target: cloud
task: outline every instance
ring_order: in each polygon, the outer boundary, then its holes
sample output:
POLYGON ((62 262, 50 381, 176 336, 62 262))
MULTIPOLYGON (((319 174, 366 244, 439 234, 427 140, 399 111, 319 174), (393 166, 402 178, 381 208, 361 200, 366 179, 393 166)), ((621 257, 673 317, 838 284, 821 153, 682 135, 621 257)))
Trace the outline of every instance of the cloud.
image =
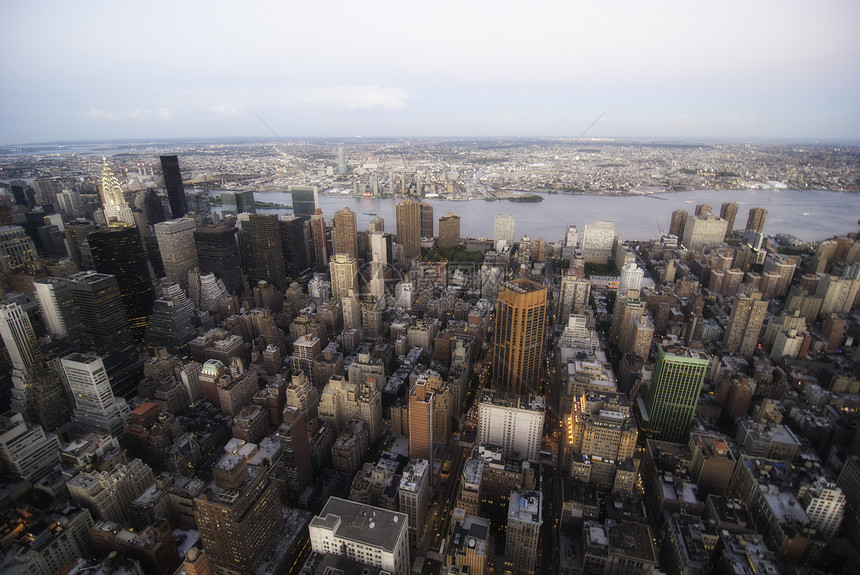
POLYGON ((738 124, 747 125, 754 124, 757 120, 755 115, 750 113, 746 114, 742 114, 735 112, 728 114, 727 120, 734 124, 738 124))
POLYGON ((518 119, 513 113, 507 112, 509 113, 502 114, 498 119, 500 123, 508 125, 513 125, 518 123, 518 119))
POLYGON ((209 110, 221 118, 239 118, 247 116, 248 112, 248 106, 244 105, 236 105, 222 104, 209 107, 209 110))
POLYGON ((157 118, 163 120, 171 119, 173 116, 169 109, 165 107, 161 107, 156 109, 141 108, 137 108, 133 110, 125 110, 117 112, 91 107, 85 115, 88 118, 111 121, 115 120, 128 119, 157 118))
POLYGON ((413 97, 413 93, 408 89, 396 88, 387 88, 376 85, 359 85, 355 86, 303 87, 287 90, 286 100, 297 103, 318 104, 327 105, 346 110, 377 109, 393 110, 405 107, 408 100, 413 97))

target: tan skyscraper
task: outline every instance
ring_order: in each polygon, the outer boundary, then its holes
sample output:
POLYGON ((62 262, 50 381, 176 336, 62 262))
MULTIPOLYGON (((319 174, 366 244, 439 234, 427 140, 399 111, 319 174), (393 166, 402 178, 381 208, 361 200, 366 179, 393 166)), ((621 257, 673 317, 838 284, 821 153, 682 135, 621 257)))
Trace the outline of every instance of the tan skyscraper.
POLYGON ((406 200, 396 205, 396 212, 397 242, 403 246, 403 254, 405 258, 412 258, 420 256, 421 238, 421 210, 420 205, 411 200, 406 200))
POLYGON ((506 393, 523 394, 537 389, 539 382, 544 353, 543 345, 545 336, 547 303, 547 287, 527 279, 516 279, 499 285, 499 289, 496 310, 496 319, 493 361, 493 375, 496 388, 506 393))
POLYGON ((423 378, 417 381, 410 391, 408 407, 409 419, 409 448, 410 458, 419 459, 433 460, 433 428, 434 394, 429 388, 427 380, 423 378))
POLYGON ((177 283, 184 289, 188 290, 188 272, 199 265, 194 235, 197 226, 194 219, 184 217, 154 225, 154 229, 163 263, 166 276, 171 282, 177 283))
POLYGON ((445 216, 439 219, 439 232, 438 247, 444 249, 456 247, 459 243, 460 239, 460 218, 449 212, 445 216))
POLYGON ((746 231, 753 231, 761 233, 764 225, 767 214, 767 210, 759 207, 749 209, 749 214, 746 226, 746 231))
POLYGON ((358 278, 358 262, 356 258, 343 253, 338 253, 330 263, 330 271, 332 291, 332 296, 335 301, 341 301, 343 297, 347 296, 351 289, 355 293, 359 293, 358 278))
POLYGON ((358 259, 357 237, 356 214, 349 209, 349 207, 345 207, 341 210, 335 212, 334 221, 334 248, 335 254, 346 254, 352 258, 358 259))
POLYGON ((768 304, 767 300, 762 300, 761 292, 753 292, 748 296, 742 293, 736 295, 723 340, 723 351, 728 352, 736 352, 745 357, 751 357, 755 349, 766 313, 768 304))

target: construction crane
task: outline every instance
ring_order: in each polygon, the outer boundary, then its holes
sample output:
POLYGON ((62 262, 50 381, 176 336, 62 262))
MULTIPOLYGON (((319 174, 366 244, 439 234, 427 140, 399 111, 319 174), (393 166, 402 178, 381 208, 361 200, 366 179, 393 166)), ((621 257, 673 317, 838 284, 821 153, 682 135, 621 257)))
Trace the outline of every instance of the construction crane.
POLYGON ((659 223, 659 219, 657 215, 655 213, 655 220, 657 224, 658 230, 661 237, 663 234, 663 232, 661 227, 659 223))

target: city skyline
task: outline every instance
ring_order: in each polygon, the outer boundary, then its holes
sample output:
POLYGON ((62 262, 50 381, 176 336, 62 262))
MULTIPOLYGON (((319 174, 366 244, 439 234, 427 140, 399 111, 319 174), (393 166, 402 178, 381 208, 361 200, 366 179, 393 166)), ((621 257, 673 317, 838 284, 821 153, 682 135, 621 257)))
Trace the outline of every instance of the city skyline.
POLYGON ((854 104, 860 95, 858 76, 847 72, 860 55, 860 41, 850 28, 860 15, 856 3, 837 1, 815 6, 803 2, 723 3, 719 11, 677 2, 599 6, 579 4, 530 6, 481 2, 424 7, 376 3, 369 8, 339 2, 286 7, 265 4, 239 10, 201 4, 129 6, 51 3, 38 10, 22 5, 3 7, 7 20, 18 23, 6 33, 12 49, 1 58, 7 81, 0 90, 2 145, 52 141, 209 137, 318 137, 513 136, 648 138, 857 140, 860 116, 854 104), (30 41, 29 31, 40 28, 39 42, 30 41), (141 41, 128 41, 138 31, 141 41))

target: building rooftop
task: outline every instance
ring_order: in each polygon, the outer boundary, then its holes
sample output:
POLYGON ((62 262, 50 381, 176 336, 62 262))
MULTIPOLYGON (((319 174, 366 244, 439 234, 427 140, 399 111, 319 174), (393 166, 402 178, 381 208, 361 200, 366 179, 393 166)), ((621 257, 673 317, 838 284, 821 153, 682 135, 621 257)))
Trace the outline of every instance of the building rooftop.
POLYGON ((387 552, 394 552, 397 543, 401 536, 406 531, 408 524, 408 516, 403 513, 395 512, 335 497, 331 497, 319 515, 314 517, 310 523, 311 527, 333 530, 335 537, 349 541, 353 541, 381 549, 387 552))
POLYGON ((541 493, 534 491, 525 491, 521 492, 515 491, 511 491, 508 518, 509 520, 514 519, 522 522, 526 522, 540 525, 542 521, 542 507, 541 493))

